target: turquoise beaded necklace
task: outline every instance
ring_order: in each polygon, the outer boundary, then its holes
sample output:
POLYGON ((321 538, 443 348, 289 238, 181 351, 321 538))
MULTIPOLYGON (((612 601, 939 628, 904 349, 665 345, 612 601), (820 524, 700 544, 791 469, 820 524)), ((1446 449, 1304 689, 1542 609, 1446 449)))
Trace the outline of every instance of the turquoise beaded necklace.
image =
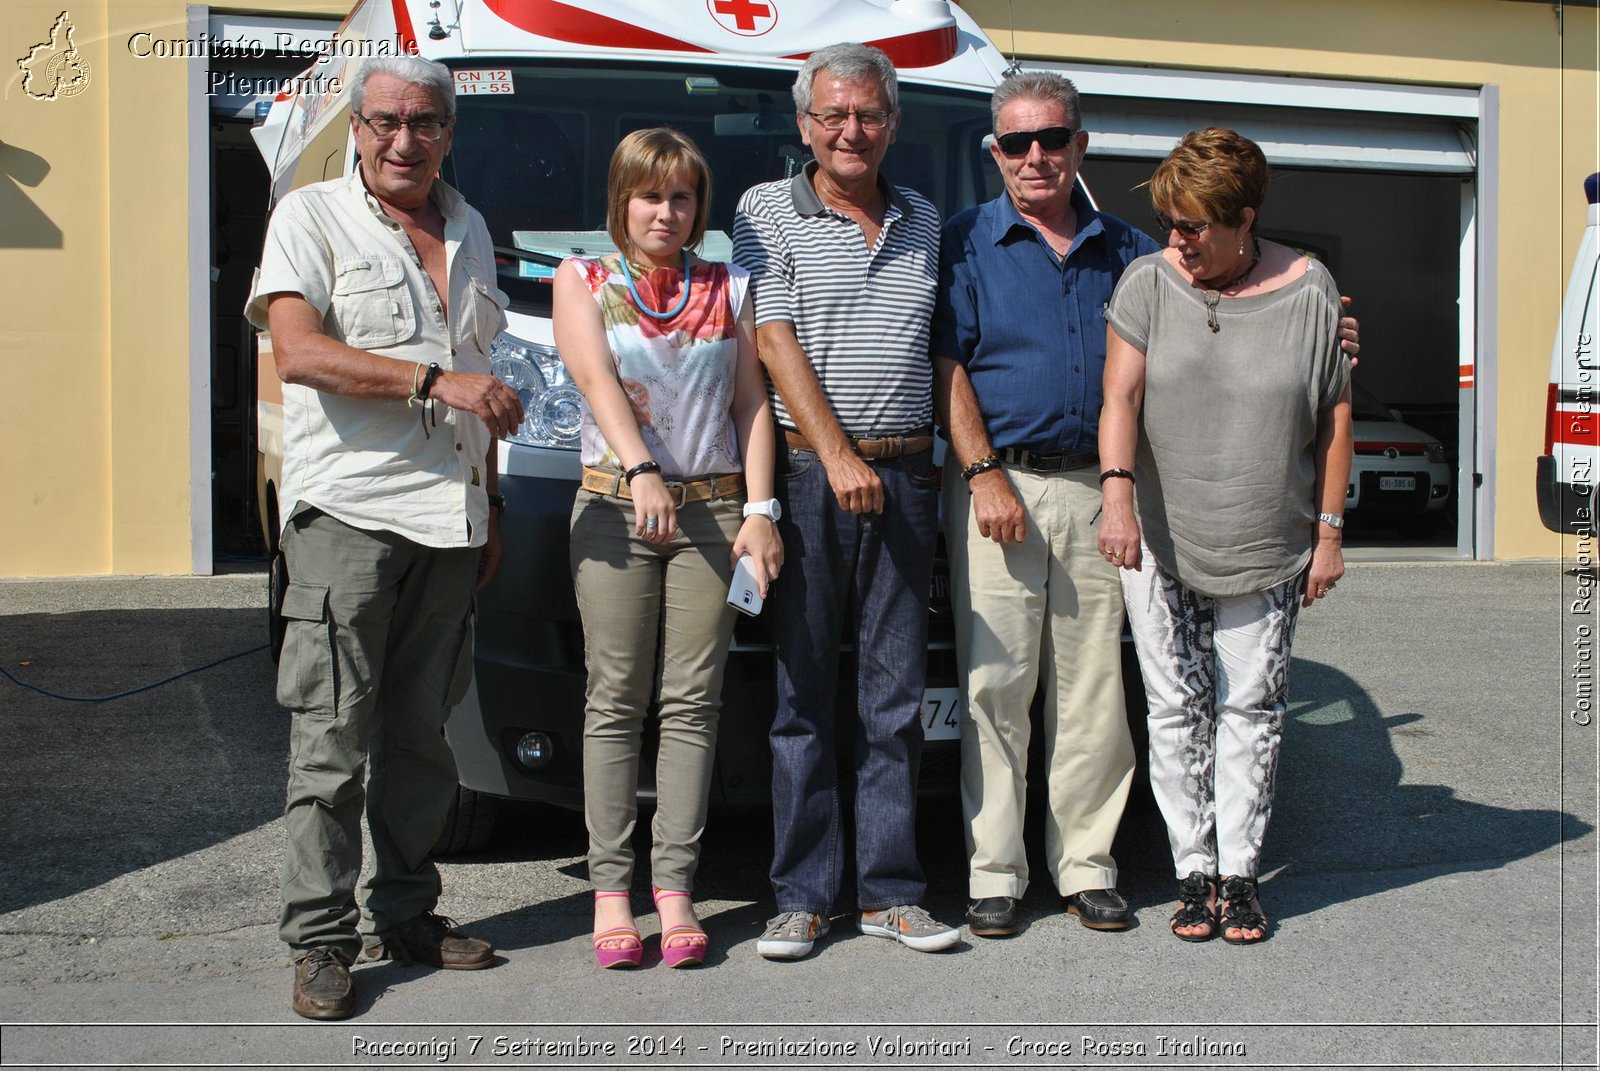
POLYGON ((659 321, 666 321, 674 318, 685 309, 689 301, 691 288, 690 255, 685 249, 682 254, 683 294, 676 307, 667 312, 659 313, 648 307, 643 301, 637 288, 625 254, 619 256, 622 272, 632 299, 641 313, 659 321))

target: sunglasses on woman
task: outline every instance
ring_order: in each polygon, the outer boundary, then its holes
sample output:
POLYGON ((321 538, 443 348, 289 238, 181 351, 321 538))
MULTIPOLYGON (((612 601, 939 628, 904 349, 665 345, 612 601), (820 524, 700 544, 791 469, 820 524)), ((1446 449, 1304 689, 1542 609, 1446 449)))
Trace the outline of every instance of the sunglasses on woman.
POLYGON ((1175 220, 1158 211, 1155 215, 1155 221, 1160 233, 1165 234, 1175 230, 1184 238, 1188 240, 1194 240, 1206 231, 1212 224, 1208 222, 1194 222, 1183 220, 1175 220))
POLYGON ((1017 131, 997 136, 995 140, 1003 154, 1009 157, 1018 157, 1027 155, 1033 142, 1037 141, 1043 151, 1058 151, 1066 147, 1076 135, 1077 131, 1069 127, 1058 126, 1031 131, 1017 131))

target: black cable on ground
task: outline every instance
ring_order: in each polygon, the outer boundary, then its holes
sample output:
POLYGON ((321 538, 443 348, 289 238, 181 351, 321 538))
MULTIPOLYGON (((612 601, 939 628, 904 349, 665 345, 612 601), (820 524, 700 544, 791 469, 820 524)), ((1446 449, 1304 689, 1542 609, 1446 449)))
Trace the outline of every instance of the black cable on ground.
POLYGON ((263 644, 178 673, 149 684, 104 696, 71 696, 54 693, 15 676, 0 666, 0 675, 19 686, 50 698, 66 701, 96 703, 119 699, 156 688, 181 678, 266 649, 269 645, 263 644))

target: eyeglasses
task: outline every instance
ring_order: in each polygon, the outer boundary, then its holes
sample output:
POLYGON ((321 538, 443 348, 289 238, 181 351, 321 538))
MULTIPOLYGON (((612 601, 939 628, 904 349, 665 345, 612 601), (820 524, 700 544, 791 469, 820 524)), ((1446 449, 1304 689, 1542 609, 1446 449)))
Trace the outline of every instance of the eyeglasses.
POLYGON ((385 115, 367 116, 355 111, 356 118, 365 123, 375 137, 384 140, 394 139, 402 128, 408 128, 414 137, 427 141, 437 141, 451 121, 428 117, 409 119, 401 119, 395 116, 385 115))
POLYGON ((1160 232, 1166 234, 1176 230, 1184 239, 1195 240, 1211 226, 1211 222, 1201 222, 1197 223, 1183 220, 1175 220, 1158 211, 1155 215, 1155 221, 1160 232))
POLYGON ((1037 141, 1043 151, 1058 151, 1066 147, 1076 135, 1077 131, 1072 128, 1059 126, 1030 131, 1017 131, 997 136, 995 140, 1003 154, 1009 157, 1024 157, 1030 150, 1032 143, 1037 141))
POLYGON ((806 114, 825 129, 831 131, 842 130, 853 114, 863 129, 873 131, 881 129, 887 125, 892 115, 889 111, 877 109, 858 109, 852 112, 834 111, 820 113, 808 111, 806 114))

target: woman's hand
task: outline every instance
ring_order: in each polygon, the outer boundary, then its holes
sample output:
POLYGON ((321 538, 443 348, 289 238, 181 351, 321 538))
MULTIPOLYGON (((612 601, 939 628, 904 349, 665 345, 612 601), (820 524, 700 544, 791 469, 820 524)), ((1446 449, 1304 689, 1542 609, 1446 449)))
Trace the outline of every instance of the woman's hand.
POLYGON ((1120 501, 1104 503, 1099 527, 1098 542, 1099 550, 1105 559, 1120 568, 1136 570, 1141 569, 1140 534, 1137 518, 1130 502, 1120 501))
POLYGON ((648 472, 635 476, 629 485, 635 512, 635 534, 649 543, 665 545, 676 535, 678 528, 673 498, 660 473, 648 472))
POLYGON ((1344 565, 1342 557, 1342 546, 1338 540, 1319 539, 1314 546, 1311 562, 1307 572, 1302 607, 1310 607, 1317 599, 1325 598, 1333 591, 1336 582, 1344 576, 1344 565))
POLYGON ((731 562, 736 564, 741 556, 748 554, 763 600, 767 597, 769 583, 777 579, 783 563, 784 554, 783 543, 776 523, 766 516, 756 515, 745 518, 731 550, 731 562))

